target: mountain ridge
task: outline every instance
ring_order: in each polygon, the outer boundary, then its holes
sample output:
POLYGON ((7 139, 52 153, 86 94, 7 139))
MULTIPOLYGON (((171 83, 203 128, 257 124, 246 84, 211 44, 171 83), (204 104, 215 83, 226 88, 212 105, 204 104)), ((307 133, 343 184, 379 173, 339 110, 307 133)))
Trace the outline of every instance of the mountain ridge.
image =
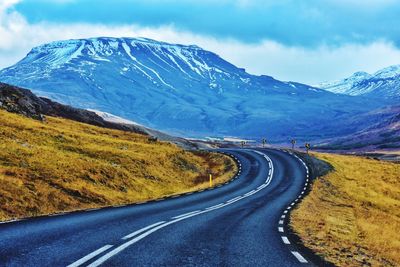
POLYGON ((34 93, 65 104, 87 109, 101 110, 152 128, 187 137, 226 136, 257 138, 267 136, 277 141, 285 141, 294 136, 306 139, 320 138, 349 133, 365 126, 351 124, 338 128, 339 121, 380 106, 373 101, 337 95, 314 87, 294 82, 283 82, 266 75, 255 76, 226 61, 216 54, 196 46, 177 45, 146 39, 104 37, 61 41, 55 42, 34 48, 27 56, 15 65, 0 71, 0 81, 32 89, 34 93))
POLYGON ((318 85, 316 87, 335 93, 356 96, 364 96, 378 98, 400 98, 400 65, 393 65, 379 70, 372 74, 365 72, 357 72, 345 79, 331 82, 325 82, 318 85))

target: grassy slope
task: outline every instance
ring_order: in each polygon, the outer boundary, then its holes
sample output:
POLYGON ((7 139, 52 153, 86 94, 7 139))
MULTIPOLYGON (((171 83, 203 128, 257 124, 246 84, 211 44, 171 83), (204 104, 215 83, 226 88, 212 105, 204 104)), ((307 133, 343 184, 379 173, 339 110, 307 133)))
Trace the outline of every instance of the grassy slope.
POLYGON ((328 154, 313 154, 319 158, 331 163, 336 170, 316 180, 310 193, 293 213, 291 219, 293 229, 302 239, 306 246, 312 249, 329 261, 339 266, 400 266, 400 164, 391 163, 357 157, 328 154))
POLYGON ((207 173, 210 169, 214 174, 216 183, 229 179, 236 171, 236 166, 230 158, 219 154, 201 153, 193 153, 183 150, 172 144, 159 142, 151 144, 146 136, 122 131, 106 129, 59 118, 47 117, 47 121, 44 123, 0 110, 0 220, 18 217, 33 216, 61 211, 80 209, 140 201, 208 186, 208 177, 207 173))

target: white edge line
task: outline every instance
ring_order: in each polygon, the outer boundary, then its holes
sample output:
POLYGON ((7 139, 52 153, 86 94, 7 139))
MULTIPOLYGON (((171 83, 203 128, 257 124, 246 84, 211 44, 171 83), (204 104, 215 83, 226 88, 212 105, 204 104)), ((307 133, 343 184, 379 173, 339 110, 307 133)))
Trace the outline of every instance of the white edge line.
POLYGON ((171 218, 174 219, 175 219, 187 216, 188 215, 194 214, 199 212, 202 210, 197 210, 195 211, 189 212, 184 214, 178 215, 174 217, 171 218))
MULTIPOLYGON (((225 206, 232 204, 230 203, 226 204, 223 203, 207 208, 205 210, 178 218, 174 220, 167 222, 161 222, 156 224, 161 224, 156 226, 152 225, 144 227, 148 229, 151 228, 151 229, 134 238, 112 250, 101 257, 89 265, 87 267, 95 267, 100 265, 110 258, 117 254, 126 248, 135 243, 154 232, 158 231, 160 229, 169 225, 188 218, 199 215, 199 214, 206 213, 212 210, 221 208, 225 206)), ((272 178, 272 174, 269 174, 265 183, 266 186, 271 182, 272 178)), ((264 154, 269 162, 272 163, 272 161, 269 157, 264 154)), ((273 165, 271 165, 270 173, 273 173, 273 165)), ((144 231, 144 228, 143 228, 131 234, 137 233, 139 231, 144 231)), ((198 192, 204 191, 203 189, 198 192)))
MULTIPOLYGON (((306 170, 307 176, 306 182, 302 192, 301 192, 300 196, 304 194, 309 180, 309 171, 308 167, 303 160, 298 157, 298 156, 294 154, 295 157, 300 160, 303 165, 304 165, 306 170)), ((308 262, 299 252, 295 251, 291 251, 291 252, 297 259, 300 263, 308 263, 308 262)), ((282 240, 285 244, 290 244, 290 243, 289 239, 285 236, 281 236, 282 240)), ((293 201, 290 206, 283 212, 284 214, 288 213, 288 212, 294 204, 293 201)), ((284 230, 284 228, 282 227, 278 227, 278 231, 281 232, 285 231, 284 230)), ((283 224, 283 220, 279 220, 279 224, 281 225, 283 224)), ((281 218, 285 218, 286 215, 282 215, 281 218)), ((299 200, 299 196, 298 198, 294 201, 298 201, 299 200)))
POLYGON ((128 239, 141 233, 149 229, 159 225, 165 223, 165 221, 161 221, 153 224, 140 229, 127 235, 122 238, 124 240, 128 239))
POLYGON ((299 262, 304 263, 308 263, 308 262, 299 252, 295 251, 291 251, 292 254, 296 257, 299 262))
POLYGON ((258 192, 257 190, 253 190, 249 192, 244 195, 245 196, 249 196, 254 194, 258 192))
POLYGON ((218 208, 224 205, 224 203, 221 203, 207 208, 205 210, 213 209, 218 208))
POLYGON ((167 222, 166 222, 151 229, 134 238, 112 250, 95 261, 86 267, 96 267, 100 265, 106 261, 110 258, 137 242, 149 235, 171 224, 173 224, 177 222, 197 215, 200 214, 208 212, 209 211, 205 210, 198 213, 189 215, 167 222))
POLYGON ((285 243, 283 244, 290 244, 290 242, 286 236, 283 236, 281 237, 283 242, 285 243))
POLYGON ((5 224, 9 223, 18 222, 26 220, 25 218, 20 218, 22 219, 14 219, 6 221, 0 222, 0 224, 5 224))
POLYGON ((225 202, 228 203, 235 202, 245 197, 241 196, 238 196, 238 197, 231 199, 225 202))
POLYGON ((68 265, 67 267, 75 267, 79 266, 93 258, 98 255, 112 247, 114 247, 111 245, 106 245, 102 247, 93 252, 78 260, 68 265))

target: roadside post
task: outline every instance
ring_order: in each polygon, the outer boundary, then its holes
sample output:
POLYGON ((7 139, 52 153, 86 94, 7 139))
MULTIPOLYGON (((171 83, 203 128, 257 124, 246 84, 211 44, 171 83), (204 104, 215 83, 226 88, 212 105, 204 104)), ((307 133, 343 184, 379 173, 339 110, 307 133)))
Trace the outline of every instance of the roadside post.
POLYGON ((213 186, 212 175, 210 172, 209 177, 209 186, 212 187, 213 186))
POLYGON ((262 145, 263 149, 264 147, 267 142, 267 141, 264 137, 262 140, 262 145))
POLYGON ((292 139, 291 142, 292 146, 292 150, 294 150, 295 145, 297 141, 294 139, 292 139))
POLYGON ((305 146, 307 154, 309 154, 309 149, 310 151, 311 147, 310 143, 305 143, 305 146))

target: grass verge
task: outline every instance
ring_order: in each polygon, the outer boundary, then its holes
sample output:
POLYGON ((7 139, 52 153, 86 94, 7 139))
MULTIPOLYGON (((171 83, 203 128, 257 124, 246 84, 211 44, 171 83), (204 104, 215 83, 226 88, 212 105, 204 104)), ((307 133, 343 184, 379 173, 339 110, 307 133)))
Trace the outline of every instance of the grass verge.
POLYGON ((340 266, 400 266, 400 164, 374 160, 360 157, 315 153, 314 156, 328 162, 334 167, 334 171, 318 179, 313 183, 311 192, 291 214, 291 226, 294 231, 301 239, 304 244, 326 260, 340 266))
POLYGON ((230 157, 215 153, 185 151, 172 144, 164 142, 151 142, 147 136, 123 131, 102 128, 59 118, 47 117, 46 122, 41 122, 15 114, 0 110, 0 220, 41 215, 59 212, 136 202, 208 187, 208 172, 213 172, 216 185, 229 179, 238 171, 234 162, 230 157))

